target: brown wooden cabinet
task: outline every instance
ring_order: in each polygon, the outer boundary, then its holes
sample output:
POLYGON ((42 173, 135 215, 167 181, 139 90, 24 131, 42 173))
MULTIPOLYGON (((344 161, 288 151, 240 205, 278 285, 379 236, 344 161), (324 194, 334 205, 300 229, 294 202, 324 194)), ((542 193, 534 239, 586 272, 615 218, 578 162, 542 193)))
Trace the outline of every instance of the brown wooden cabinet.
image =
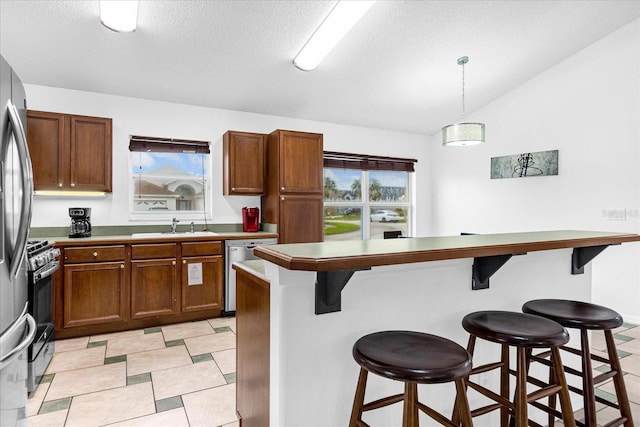
POLYGON ((63 315, 62 326, 67 328, 108 323, 116 323, 125 321, 129 315, 127 270, 125 260, 125 247, 121 245, 111 246, 80 247, 65 249, 64 254, 63 315))
POLYGON ((62 246, 62 267, 54 280, 54 304, 56 336, 62 338, 91 335, 216 317, 221 315, 223 307, 224 274, 223 241, 182 241, 176 239, 171 241, 137 241, 88 246, 62 246))
POLYGON ((35 190, 99 191, 112 192, 112 119, 29 110, 27 114, 27 137, 33 168, 35 190))
POLYGON ((176 256, 177 252, 177 243, 164 243, 162 244, 134 244, 131 248, 132 255, 131 268, 131 318, 136 319, 155 316, 174 315, 179 313, 179 304, 178 273, 176 256))
POLYGON ((323 134, 277 130, 268 135, 268 169, 267 190, 262 202, 263 213, 262 218, 263 222, 277 224, 280 243, 318 242, 323 240, 323 134))
POLYGON ((263 134, 233 131, 227 131, 223 136, 223 195, 264 195, 264 190, 266 170, 266 157, 267 135, 263 134))

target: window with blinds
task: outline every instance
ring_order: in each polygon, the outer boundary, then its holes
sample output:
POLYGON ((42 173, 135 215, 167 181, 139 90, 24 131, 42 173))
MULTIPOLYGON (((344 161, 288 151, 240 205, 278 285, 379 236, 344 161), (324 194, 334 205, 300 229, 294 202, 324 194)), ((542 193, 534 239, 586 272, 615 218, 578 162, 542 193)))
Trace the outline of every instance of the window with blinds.
POLYGON ((132 215, 147 215, 151 214, 173 216, 179 213, 187 215, 205 214, 210 211, 208 207, 210 190, 210 150, 208 141, 204 141, 138 136, 130 136, 129 149, 130 153, 131 197, 132 215))
POLYGON ((413 211, 412 207, 411 190, 416 159, 397 158, 335 152, 324 152, 324 237, 326 241, 335 240, 375 239, 384 237, 385 232, 400 232, 404 236, 410 235, 413 211))

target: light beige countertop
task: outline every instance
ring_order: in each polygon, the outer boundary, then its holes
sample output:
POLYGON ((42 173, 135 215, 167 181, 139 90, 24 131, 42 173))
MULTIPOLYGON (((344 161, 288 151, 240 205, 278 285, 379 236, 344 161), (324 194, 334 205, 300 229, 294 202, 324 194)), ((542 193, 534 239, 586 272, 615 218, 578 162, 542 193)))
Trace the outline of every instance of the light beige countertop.
POLYGON ((39 237, 35 239, 45 239, 57 246, 63 246, 67 247, 74 246, 126 244, 144 242, 170 242, 187 241, 220 240, 254 239, 271 238, 277 237, 277 233, 265 232, 256 232, 252 233, 242 232, 225 232, 198 232, 192 233, 188 232, 170 233, 137 233, 126 235, 95 236, 83 238, 70 238, 67 236, 51 236, 44 238, 39 237))
POLYGON ((255 255, 289 270, 324 271, 358 269, 376 266, 401 264, 452 259, 512 255, 545 250, 602 246, 640 241, 640 235, 608 232, 569 230, 495 234, 446 236, 377 240, 351 241, 293 244, 282 244, 256 248, 255 255))

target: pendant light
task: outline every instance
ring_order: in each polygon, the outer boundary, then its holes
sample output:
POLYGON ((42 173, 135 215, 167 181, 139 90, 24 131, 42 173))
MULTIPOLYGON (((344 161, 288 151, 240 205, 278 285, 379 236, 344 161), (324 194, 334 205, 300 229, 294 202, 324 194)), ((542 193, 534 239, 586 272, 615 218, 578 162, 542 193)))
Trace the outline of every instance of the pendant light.
POLYGON ((466 55, 457 60, 457 64, 462 66, 462 119, 457 123, 443 127, 442 130, 442 138, 444 146, 463 146, 474 145, 484 143, 485 137, 485 125, 482 123, 464 123, 465 113, 465 104, 464 91, 465 87, 464 72, 464 65, 468 63, 469 59, 466 55))

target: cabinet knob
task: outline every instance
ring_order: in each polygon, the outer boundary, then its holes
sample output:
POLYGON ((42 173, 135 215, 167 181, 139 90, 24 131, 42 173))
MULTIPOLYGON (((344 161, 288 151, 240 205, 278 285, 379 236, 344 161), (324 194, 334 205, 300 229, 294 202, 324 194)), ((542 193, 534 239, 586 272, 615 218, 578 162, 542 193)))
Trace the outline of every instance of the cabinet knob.
POLYGON ((93 256, 96 257, 98 256, 98 253, 97 252, 93 252, 93 256))
POLYGON ((185 264, 187 263, 186 260, 182 260, 182 263, 185 264))
POLYGON ((285 201, 285 197, 281 197, 281 201, 285 201))
POLYGON ((237 189, 234 187, 232 187, 231 190, 234 191, 237 189))
POLYGON ((58 183, 58 188, 62 188, 63 186, 63 184, 62 183, 58 183))
POLYGON ((172 265, 176 265, 176 261, 174 259, 172 262, 172 265))
POLYGON ((70 185, 73 189, 76 185, 75 183, 71 183, 70 185))
POLYGON ((285 187, 281 187, 281 191, 285 191, 285 187))
POLYGON ((121 264, 120 267, 122 269, 126 268, 125 267, 124 264, 121 264))

